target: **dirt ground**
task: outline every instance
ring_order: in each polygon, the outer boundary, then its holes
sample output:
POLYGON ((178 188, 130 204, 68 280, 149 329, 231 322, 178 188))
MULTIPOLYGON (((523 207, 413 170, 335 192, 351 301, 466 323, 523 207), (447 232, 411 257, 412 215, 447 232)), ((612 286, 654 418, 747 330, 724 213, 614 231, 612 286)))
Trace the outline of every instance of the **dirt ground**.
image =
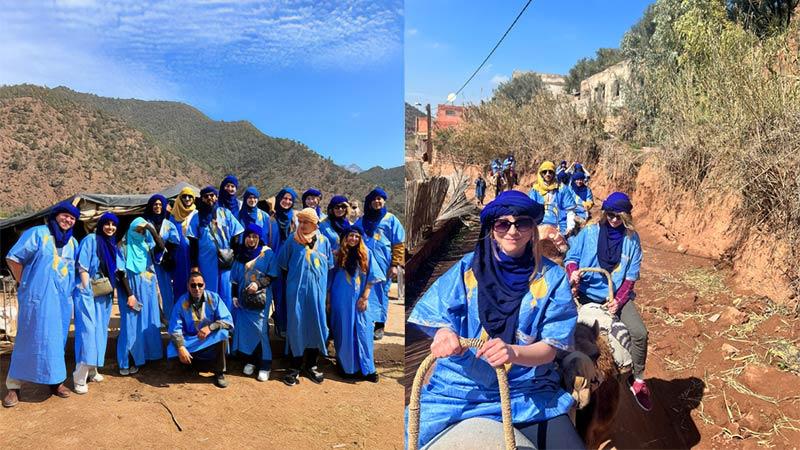
MULTIPOLYGON (((217 448, 336 449, 400 449, 403 445, 403 388, 399 381, 402 376, 404 335, 402 302, 392 299, 385 338, 376 343, 375 357, 381 379, 378 383, 344 381, 337 376, 330 358, 321 365, 327 379, 319 386, 302 377, 299 385, 289 388, 279 380, 285 364, 276 355, 270 380, 263 383, 242 374, 243 362, 229 359, 228 372, 229 387, 225 389, 214 387, 211 374, 191 375, 175 362, 160 361, 146 364, 137 375, 125 377, 118 375, 115 358, 107 356, 107 365, 100 371, 106 376, 103 382, 89 384, 89 393, 64 399, 49 396, 47 387, 24 384, 20 404, 10 409, 0 408, 0 448, 103 448, 111 446, 126 448, 217 448), (170 411, 182 430, 173 422, 170 411)), ((10 359, 8 354, 0 357, 0 379, 5 380, 10 359)), ((273 355, 281 354, 282 342, 273 340, 273 355)), ((68 372, 74 368, 73 358, 68 356, 68 372)), ((72 388, 71 375, 66 386, 72 388)))

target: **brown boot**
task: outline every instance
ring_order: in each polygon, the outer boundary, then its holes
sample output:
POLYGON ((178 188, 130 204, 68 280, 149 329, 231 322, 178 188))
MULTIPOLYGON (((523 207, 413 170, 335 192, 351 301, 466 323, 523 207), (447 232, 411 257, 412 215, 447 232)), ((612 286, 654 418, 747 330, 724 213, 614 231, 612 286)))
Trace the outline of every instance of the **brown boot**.
POLYGON ((2 402, 3 407, 9 408, 14 406, 18 404, 19 400, 19 389, 9 389, 7 393, 2 402))
POLYGON ((61 398, 68 398, 70 395, 70 390, 65 387, 63 383, 56 385, 51 385, 50 387, 51 395, 55 395, 61 398))

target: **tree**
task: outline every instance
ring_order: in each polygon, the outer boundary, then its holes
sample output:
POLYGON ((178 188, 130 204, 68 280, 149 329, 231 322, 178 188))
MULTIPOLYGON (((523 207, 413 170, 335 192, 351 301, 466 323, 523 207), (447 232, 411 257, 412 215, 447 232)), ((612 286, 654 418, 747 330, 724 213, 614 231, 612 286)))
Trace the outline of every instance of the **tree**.
POLYGON ((535 73, 531 72, 527 72, 512 78, 513 79, 500 84, 494 91, 493 100, 503 100, 510 101, 518 107, 530 102, 536 95, 544 91, 545 87, 540 77, 535 73))
POLYGON ((596 56, 593 58, 582 58, 571 68, 566 78, 566 83, 565 88, 568 93, 580 90, 580 85, 581 81, 595 74, 600 72, 613 65, 618 63, 624 59, 624 55, 619 49, 613 48, 601 48, 596 51, 596 56))

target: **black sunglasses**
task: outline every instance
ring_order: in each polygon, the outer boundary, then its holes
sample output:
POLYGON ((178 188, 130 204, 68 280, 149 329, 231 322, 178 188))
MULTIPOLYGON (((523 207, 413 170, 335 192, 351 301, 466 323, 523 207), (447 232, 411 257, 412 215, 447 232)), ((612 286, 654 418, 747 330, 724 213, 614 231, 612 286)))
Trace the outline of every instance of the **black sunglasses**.
POLYGON ((184 194, 186 195, 182 195, 181 198, 184 199, 194 198, 194 196, 189 194, 184 194))
POLYGON ((543 171, 539 173, 543 174, 555 174, 555 172, 551 170, 543 170, 543 171))
POLYGON ((618 215, 620 214, 607 212, 606 215, 608 219, 615 220, 620 218, 622 216, 618 215))
POLYGON ((529 217, 519 217, 514 222, 507 220, 503 219, 495 221, 493 225, 493 230, 499 233, 504 234, 509 232, 512 226, 516 227, 517 231, 522 233, 530 231, 534 226, 535 224, 533 219, 529 217))
POLYGON ((333 208, 334 210, 339 209, 347 209, 347 205, 341 204, 337 205, 336 204, 333 208))
POLYGON ((193 288, 200 288, 204 287, 204 283, 190 283, 190 287, 193 288))

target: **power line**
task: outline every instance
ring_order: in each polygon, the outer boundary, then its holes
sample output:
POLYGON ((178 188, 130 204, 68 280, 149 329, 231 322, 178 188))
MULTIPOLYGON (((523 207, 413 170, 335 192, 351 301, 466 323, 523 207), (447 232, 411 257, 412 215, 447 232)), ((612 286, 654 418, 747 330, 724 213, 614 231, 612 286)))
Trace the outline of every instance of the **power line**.
POLYGON ((522 9, 508 28, 500 39, 487 56, 483 61, 455 94, 457 96, 461 92, 480 70, 485 64, 502 42, 511 30, 528 7, 533 0, 528 0, 524 7, 522 9))

